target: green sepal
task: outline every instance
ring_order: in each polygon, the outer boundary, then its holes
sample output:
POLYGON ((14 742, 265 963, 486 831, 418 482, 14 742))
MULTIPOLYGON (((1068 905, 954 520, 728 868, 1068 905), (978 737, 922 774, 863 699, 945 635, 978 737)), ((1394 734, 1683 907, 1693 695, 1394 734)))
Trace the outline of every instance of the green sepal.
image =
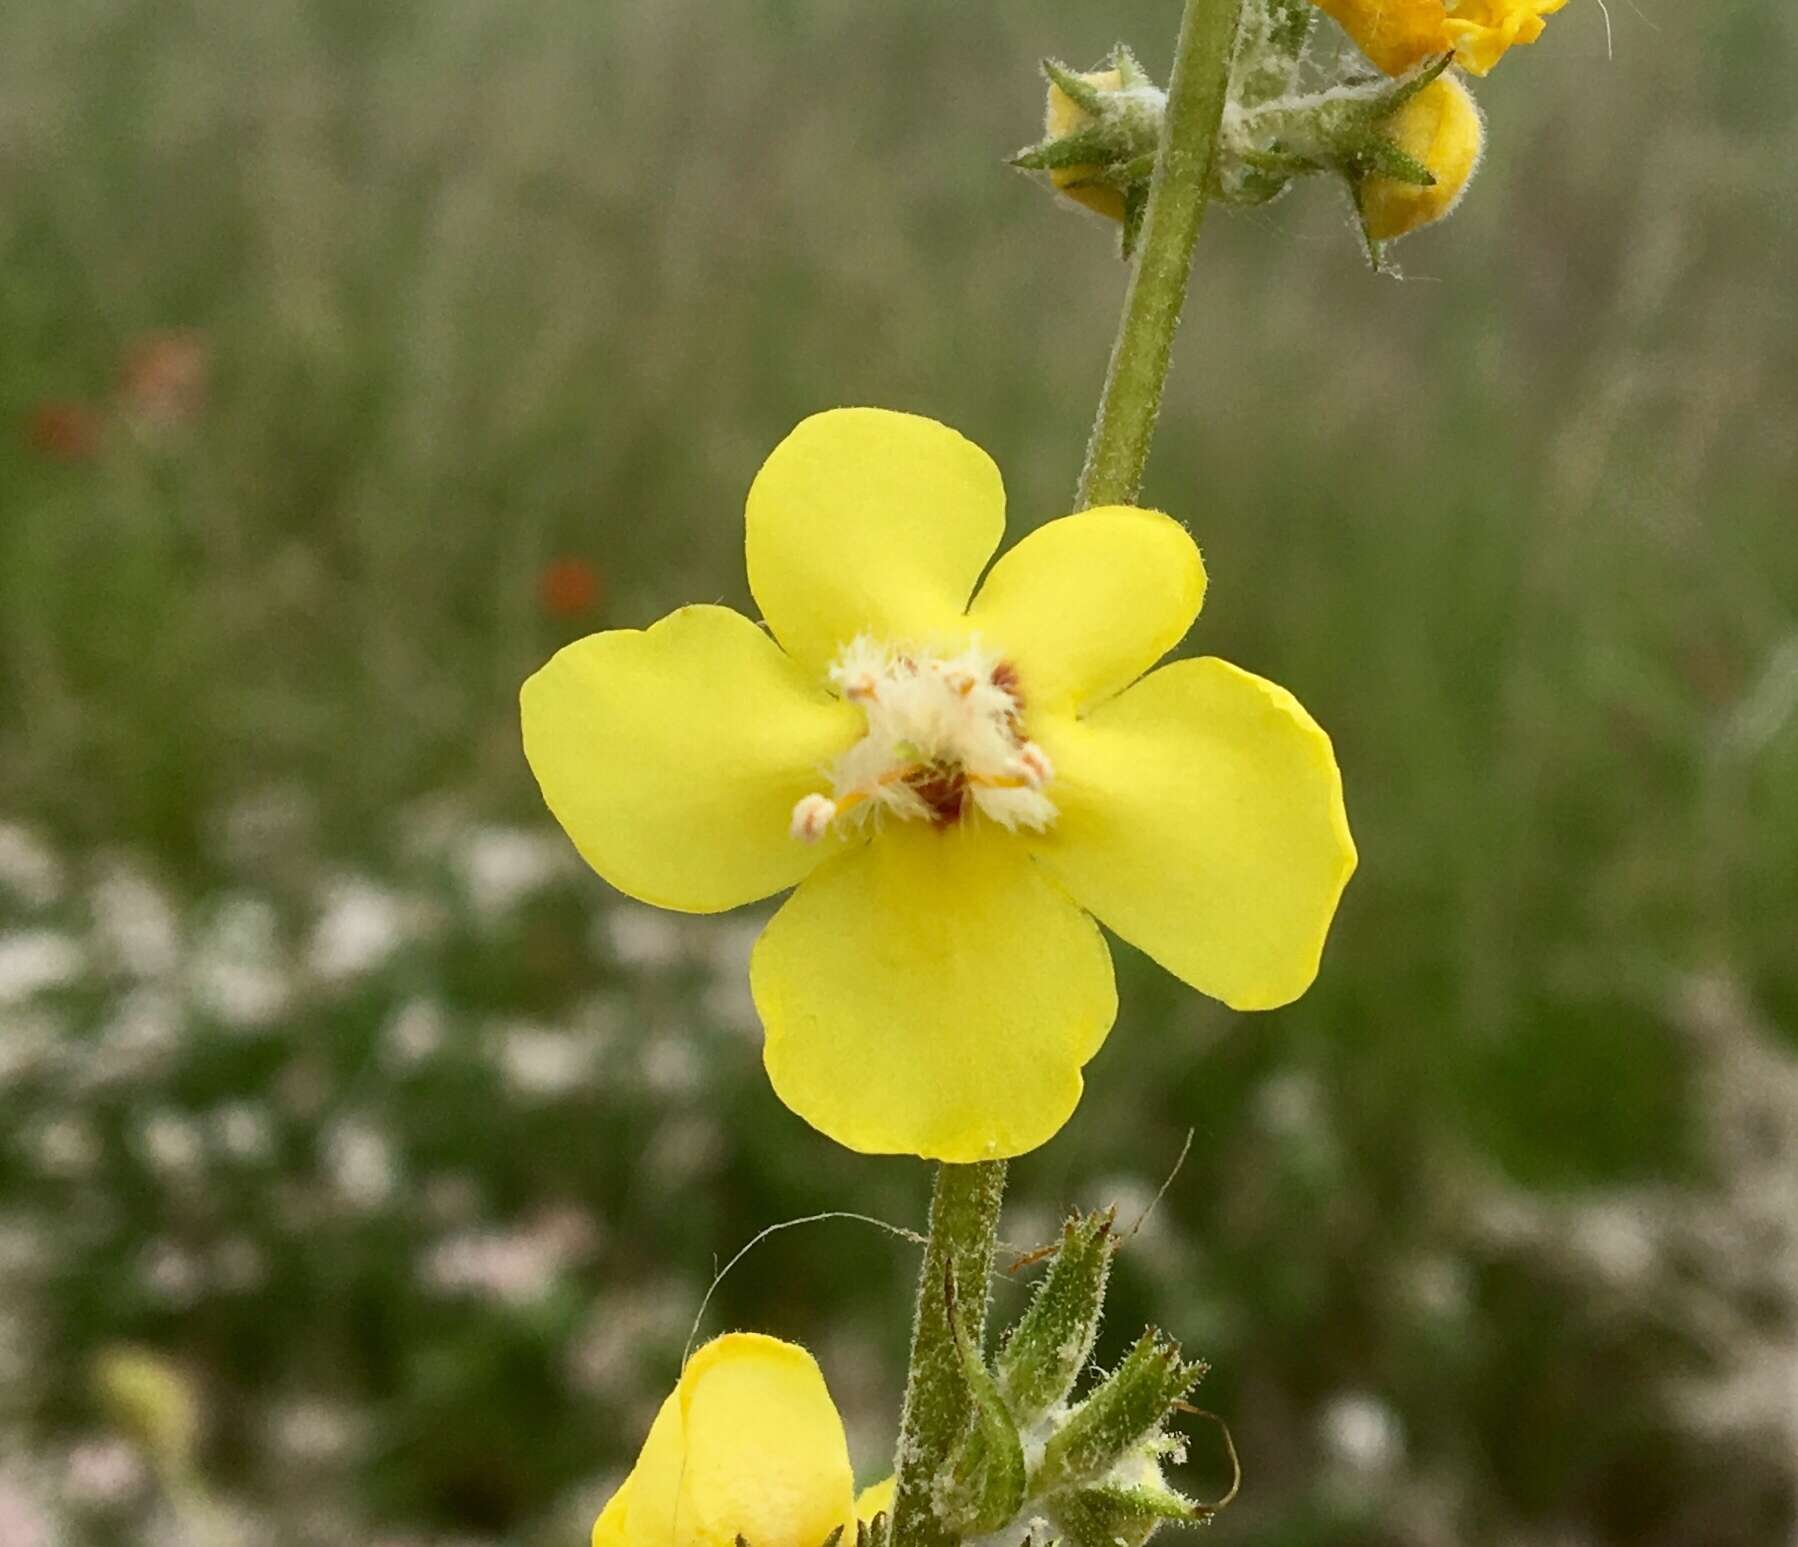
POLYGON ((958 1538, 994 1532, 1015 1518, 1025 1499, 1026 1471, 1021 1441, 1016 1424, 961 1317, 952 1276, 946 1283, 949 1319, 970 1401, 969 1426, 948 1460, 942 1500, 943 1521, 958 1538))
POLYGON ((1096 116, 1102 114, 1104 93, 1063 64, 1053 59, 1046 58, 1041 61, 1041 69, 1046 78, 1059 88, 1082 109, 1096 116))
MULTIPOLYGON (((1117 1246, 1114 1209, 1101 1213, 1073 1215, 1064 1223, 1061 1240, 1050 1268, 1039 1285, 1026 1312, 1008 1334, 997 1363, 1000 1386, 1016 1422, 1028 1428, 1070 1393, 1090 1356, 1100 1321, 1110 1270, 1117 1246)), ((1131 215, 1131 194, 1126 195, 1125 250, 1134 245, 1131 215)), ((1141 208, 1136 209, 1135 225, 1140 228, 1141 208)), ((1146 207, 1146 185, 1138 204, 1146 207)))
POLYGON ((1197 1383, 1207 1368, 1202 1362, 1184 1362, 1177 1346, 1153 1330, 1146 1332, 1118 1368, 1077 1407, 1049 1438, 1030 1490, 1036 1495, 1087 1487, 1099 1481, 1130 1452, 1154 1435, 1173 1409, 1197 1383))
POLYGON ((883 1511, 874 1515, 871 1520, 858 1520, 856 1527, 856 1547, 887 1547, 889 1533, 890 1519, 887 1512, 883 1511))
POLYGON ((1372 175, 1425 187, 1434 186, 1436 178, 1426 165, 1402 150, 1391 141, 1377 139, 1370 142, 1362 154, 1364 175, 1372 175))
POLYGON ((1067 1492, 1056 1497, 1050 1506, 1056 1523, 1074 1547, 1140 1547, 1162 1523, 1198 1524, 1211 1520, 1214 1511, 1163 1488, 1107 1485, 1067 1492))
POLYGON ((1152 84, 1152 80, 1127 44, 1120 41, 1114 46, 1109 59, 1112 68, 1117 69, 1123 88, 1129 89, 1152 84))
POLYGON ((1117 153, 1116 135, 1102 126, 1096 125, 1059 139, 1046 141, 1021 151, 1009 161, 1011 166, 1026 170, 1054 170, 1077 165, 1102 164, 1117 153))
POLYGON ((838 1524, 824 1540, 820 1547, 839 1547, 843 1537, 845 1529, 844 1525, 838 1524))

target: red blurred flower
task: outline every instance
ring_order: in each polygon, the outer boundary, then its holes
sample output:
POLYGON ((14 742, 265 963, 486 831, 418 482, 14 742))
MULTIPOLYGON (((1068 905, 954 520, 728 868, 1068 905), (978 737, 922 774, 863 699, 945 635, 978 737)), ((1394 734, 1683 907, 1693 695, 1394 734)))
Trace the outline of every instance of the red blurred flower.
POLYGON ((35 406, 26 417, 24 427, 26 441, 34 451, 50 460, 66 463, 86 461, 97 455, 101 436, 101 417, 88 405, 73 401, 46 401, 35 406))
POLYGON ((197 417, 205 405, 211 375, 211 350, 206 338, 195 330, 152 331, 139 336, 127 346, 121 362, 118 395, 123 413, 147 428, 176 427, 197 417))
POLYGON ((576 618, 590 613, 598 603, 602 590, 601 576, 595 567, 579 557, 564 556, 553 560, 544 567, 538 578, 539 601, 545 613, 554 618, 576 618))

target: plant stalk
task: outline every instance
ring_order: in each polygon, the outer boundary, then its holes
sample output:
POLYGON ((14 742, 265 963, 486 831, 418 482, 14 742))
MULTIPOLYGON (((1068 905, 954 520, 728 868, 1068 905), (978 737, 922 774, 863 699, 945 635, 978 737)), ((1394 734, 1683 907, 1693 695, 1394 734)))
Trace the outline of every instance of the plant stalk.
POLYGON ((1134 502, 1139 494, 1211 179, 1243 0, 1186 0, 1151 190, 1122 315, 1080 480, 1076 509, 1134 502))
POLYGON ((952 1277, 956 1290, 958 1316, 978 1345, 983 1332, 997 1228, 1007 1169, 1005 1161, 962 1165, 942 1164, 938 1170, 930 1215, 929 1238, 920 1279, 896 1465, 897 1484, 891 1524, 890 1547, 952 1547, 958 1539, 939 1521, 932 1503, 936 1480, 970 1422, 969 1397, 949 1319, 947 1288, 952 1277))
MULTIPOLYGON (((1161 139, 1144 224, 1080 484, 1077 508, 1133 501, 1139 492, 1209 186, 1243 0, 1186 0, 1161 139)), ((951 1326, 947 1287, 955 1285, 958 1315, 978 1346, 983 1335, 997 1227, 1007 1168, 1002 1162, 939 1166, 931 1208, 929 1237, 921 1273, 898 1446, 889 1547, 956 1547, 957 1537, 939 1518, 933 1505, 937 1481, 970 1422, 970 1401, 951 1326)))

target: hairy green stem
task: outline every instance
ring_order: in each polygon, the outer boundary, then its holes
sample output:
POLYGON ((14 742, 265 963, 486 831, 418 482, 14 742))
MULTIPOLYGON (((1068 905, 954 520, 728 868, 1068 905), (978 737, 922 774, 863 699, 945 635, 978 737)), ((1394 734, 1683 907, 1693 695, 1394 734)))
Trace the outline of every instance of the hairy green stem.
MULTIPOLYGON (((1186 0, 1157 163, 1137 254, 1080 485, 1078 508, 1133 501, 1139 490, 1206 199, 1243 0, 1186 0)), ((970 1398, 950 1320, 949 1286, 954 1285, 957 1315, 977 1345, 982 1338, 1006 1163, 939 1166, 931 1209, 929 1238, 920 1280, 896 1461, 897 1482, 890 1529, 890 1547, 956 1547, 958 1537, 936 1513, 937 1486, 952 1453, 971 1422, 970 1398)))
POLYGON ((1207 196, 1243 0, 1186 0, 1157 160, 1137 254, 1079 486, 1077 508, 1133 503, 1139 493, 1207 196))
POLYGON ((921 1273, 896 1462, 897 1485, 891 1524, 891 1547, 950 1547, 958 1538, 941 1523, 934 1508, 933 1489, 955 1445, 969 1425, 970 1401, 949 1318, 948 1285, 955 1283, 958 1317, 978 1344, 983 1331, 996 1233, 1007 1167, 1002 1161, 966 1165, 942 1164, 938 1170, 930 1216, 929 1238, 921 1273))

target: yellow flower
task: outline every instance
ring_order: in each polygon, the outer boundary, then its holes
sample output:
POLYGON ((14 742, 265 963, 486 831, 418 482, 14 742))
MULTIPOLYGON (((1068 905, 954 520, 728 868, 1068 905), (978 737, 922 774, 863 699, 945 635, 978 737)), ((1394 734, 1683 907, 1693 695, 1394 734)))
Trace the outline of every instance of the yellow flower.
POLYGON ((1371 241, 1391 240, 1449 215, 1459 201, 1477 169, 1483 146, 1483 123, 1479 109, 1467 88, 1454 77, 1444 74, 1407 100, 1386 124, 1386 131, 1399 148, 1429 168, 1437 180, 1426 187, 1383 176, 1368 177, 1356 191, 1364 227, 1371 241))
POLYGON ((634 1468, 601 1512, 592 1535, 593 1547, 731 1547, 740 1537, 756 1547, 820 1547, 840 1525, 853 1542, 856 1516, 845 1430, 814 1359, 801 1347, 759 1334, 729 1333, 695 1352, 655 1419, 634 1468))
POLYGON ((1431 57, 1453 50, 1458 65, 1476 75, 1485 76, 1512 45, 1534 43, 1546 27, 1543 18, 1560 10, 1568 0, 1314 0, 1317 5, 1343 27, 1372 62, 1388 75, 1399 75, 1431 57))
POLYGON ((1274 1007, 1298 997, 1313 979, 1335 904, 1355 862, 1330 741, 1287 691, 1216 659, 1179 661, 1133 683, 1186 634, 1206 588, 1198 549, 1168 516, 1114 506, 1045 524, 1005 553, 969 600, 1003 533, 1004 495, 997 468, 975 445, 927 418, 849 408, 808 418, 772 454, 751 487, 746 511, 748 577, 769 632, 722 606, 683 607, 648 630, 596 634, 563 649, 523 687, 524 746, 548 804, 590 864, 620 890, 661 907, 719 911, 798 885, 755 946, 750 987, 765 1029, 764 1062, 779 1097, 814 1126, 854 1150, 960 1161, 1014 1156, 1042 1144, 1066 1121, 1117 1011, 1110 955, 1093 915, 1187 982, 1241 1009, 1274 1007))
MULTIPOLYGON (((1078 165, 1049 171, 1050 183, 1068 198, 1120 223, 1125 217, 1125 198, 1122 189, 1093 181, 1104 169, 1097 165, 1078 165)), ((1058 85, 1052 82, 1048 85, 1045 118, 1045 140, 1060 139, 1092 126, 1097 120, 1058 85)), ((1102 92, 1117 92, 1123 89, 1122 71, 1112 68, 1081 74, 1078 78, 1102 92)))

